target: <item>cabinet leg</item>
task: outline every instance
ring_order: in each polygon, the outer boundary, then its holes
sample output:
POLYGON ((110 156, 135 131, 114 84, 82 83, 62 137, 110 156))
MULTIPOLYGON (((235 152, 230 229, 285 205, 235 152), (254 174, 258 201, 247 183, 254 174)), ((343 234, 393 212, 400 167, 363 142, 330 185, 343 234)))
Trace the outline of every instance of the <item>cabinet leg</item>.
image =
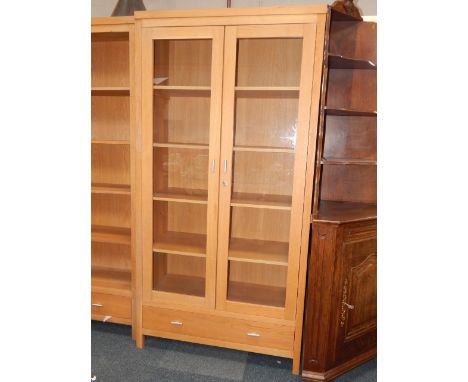
POLYGON ((134 339, 136 343, 136 347, 141 349, 142 348, 144 347, 144 335, 140 334, 135 334, 134 337, 134 339))
POLYGON ((299 375, 300 369, 300 357, 294 357, 293 360, 292 369, 292 373, 295 375, 299 375))

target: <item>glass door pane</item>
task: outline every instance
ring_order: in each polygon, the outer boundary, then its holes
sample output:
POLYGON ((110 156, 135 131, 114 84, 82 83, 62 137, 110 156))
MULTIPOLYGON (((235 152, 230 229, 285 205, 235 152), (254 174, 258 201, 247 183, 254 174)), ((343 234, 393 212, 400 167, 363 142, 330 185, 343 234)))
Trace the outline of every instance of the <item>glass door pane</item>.
POLYGON ((187 28, 187 36, 181 39, 173 38, 157 39, 153 40, 154 63, 152 83, 153 93, 152 134, 153 138, 152 157, 153 226, 152 235, 153 240, 152 253, 152 275, 151 290, 157 293, 165 292, 182 296, 205 298, 207 294, 207 268, 209 256, 209 225, 208 218, 211 165, 210 156, 212 134, 217 134, 211 128, 211 119, 213 103, 211 86, 213 50, 213 40, 208 38, 191 38, 191 28, 187 28))
POLYGON ((220 192, 220 250, 223 264, 219 267, 219 299, 225 310, 284 317, 288 305, 288 287, 291 283, 299 254, 295 243, 291 244, 291 226, 298 223, 296 210, 300 203, 295 198, 296 177, 295 170, 300 163, 305 163, 304 146, 298 152, 297 137, 304 139, 304 129, 309 128, 300 121, 304 58, 303 51, 304 42, 303 27, 298 25, 286 28, 282 26, 266 26, 226 28, 225 62, 235 62, 227 70, 223 87, 223 137, 221 158, 223 162, 220 192))

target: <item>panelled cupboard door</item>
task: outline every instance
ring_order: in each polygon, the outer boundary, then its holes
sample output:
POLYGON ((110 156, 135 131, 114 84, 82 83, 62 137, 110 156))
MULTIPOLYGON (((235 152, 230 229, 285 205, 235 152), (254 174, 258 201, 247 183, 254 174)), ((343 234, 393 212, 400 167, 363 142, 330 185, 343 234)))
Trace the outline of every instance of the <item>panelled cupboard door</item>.
POLYGON ((164 27, 160 28, 142 29, 142 159, 143 183, 142 188, 143 212, 143 304, 149 304, 164 301, 177 304, 200 305, 214 309, 215 300, 219 165, 221 114, 223 42, 224 27, 164 27))
POLYGON ((374 347, 376 342, 377 312, 377 242, 375 234, 375 225, 370 225, 364 225, 344 229, 344 240, 342 250, 342 271, 340 279, 341 295, 338 323, 337 341, 334 360, 339 363, 374 347))
POLYGON ((225 31, 222 127, 218 238, 217 288, 216 308, 227 311, 266 316, 290 320, 295 319, 302 221, 309 122, 314 61, 316 25, 311 24, 290 24, 286 25, 227 26, 225 31))

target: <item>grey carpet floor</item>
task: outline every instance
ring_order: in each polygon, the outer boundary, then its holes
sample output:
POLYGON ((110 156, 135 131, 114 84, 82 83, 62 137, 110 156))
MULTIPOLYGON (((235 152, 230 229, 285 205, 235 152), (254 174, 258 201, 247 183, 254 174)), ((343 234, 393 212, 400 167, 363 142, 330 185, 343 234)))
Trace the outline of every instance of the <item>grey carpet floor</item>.
MULTIPOLYGON (((256 354, 227 349, 149 337, 145 338, 145 347, 141 349, 136 348, 131 338, 130 328, 126 326, 113 324, 106 324, 92 321, 92 376, 96 376, 96 382, 229 382, 297 382, 302 379, 291 374, 291 360, 283 358, 256 354)), ((336 379, 335 382, 373 382, 377 381, 376 372, 376 360, 372 360, 336 379)))

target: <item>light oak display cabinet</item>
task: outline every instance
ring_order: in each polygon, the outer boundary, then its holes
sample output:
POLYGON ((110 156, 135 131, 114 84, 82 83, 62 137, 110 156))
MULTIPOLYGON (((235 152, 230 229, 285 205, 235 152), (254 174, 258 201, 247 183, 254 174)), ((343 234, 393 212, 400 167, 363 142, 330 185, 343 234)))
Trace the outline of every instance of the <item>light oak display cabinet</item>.
POLYGON ((136 286, 135 338, 138 346, 143 346, 143 336, 148 335, 232 348, 293 358, 293 372, 297 374, 299 370, 315 153, 327 5, 314 6, 178 11, 136 12, 135 16, 136 50, 136 114, 141 133, 141 176, 142 217, 141 235, 142 251, 137 257, 136 286))

